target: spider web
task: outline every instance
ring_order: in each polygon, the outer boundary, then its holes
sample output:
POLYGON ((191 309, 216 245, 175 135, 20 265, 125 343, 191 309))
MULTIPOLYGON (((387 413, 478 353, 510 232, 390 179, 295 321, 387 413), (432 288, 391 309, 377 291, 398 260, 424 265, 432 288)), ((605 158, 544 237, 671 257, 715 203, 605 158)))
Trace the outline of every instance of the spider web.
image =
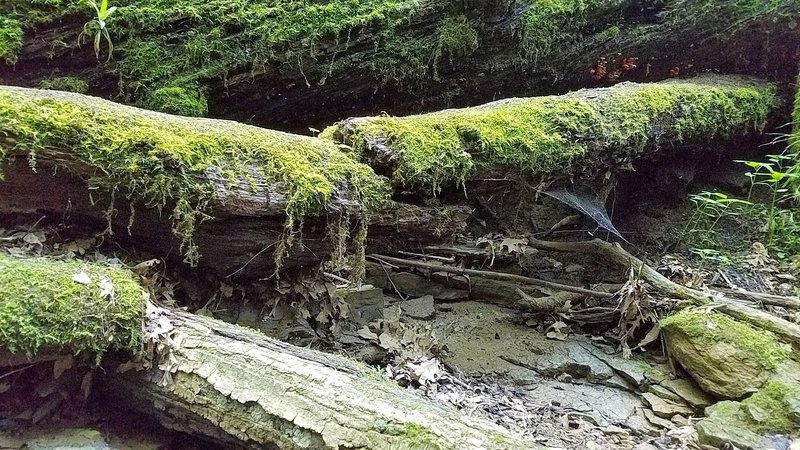
POLYGON ((543 193, 571 207, 584 215, 593 219, 599 227, 605 229, 626 242, 628 242, 614 226, 605 208, 604 203, 599 200, 597 195, 591 188, 584 186, 576 186, 570 190, 564 187, 553 190, 543 191, 543 193))

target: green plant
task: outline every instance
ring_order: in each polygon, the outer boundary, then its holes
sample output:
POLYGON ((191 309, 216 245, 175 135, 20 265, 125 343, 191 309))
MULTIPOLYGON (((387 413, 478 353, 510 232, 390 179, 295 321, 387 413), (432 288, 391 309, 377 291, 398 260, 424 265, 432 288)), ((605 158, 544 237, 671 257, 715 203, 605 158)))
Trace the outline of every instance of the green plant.
POLYGON ((753 161, 738 161, 752 169, 745 174, 750 180, 750 188, 747 199, 752 199, 754 189, 759 186, 767 187, 770 196, 768 205, 757 205, 752 209, 766 221, 767 244, 768 248, 777 250, 780 256, 790 251, 800 250, 800 235, 795 234, 799 231, 794 222, 794 215, 790 208, 797 202, 797 187, 800 175, 797 170, 797 154, 790 152, 791 148, 787 148, 787 153, 767 155, 767 162, 753 161), (788 204, 789 208, 781 207, 788 204))
POLYGON ((108 31, 107 24, 107 19, 116 11, 117 7, 108 8, 108 0, 102 0, 99 8, 95 1, 91 0, 87 0, 87 3, 93 7, 96 13, 96 18, 91 20, 84 25, 83 30, 79 36, 79 44, 82 40, 82 38, 90 33, 89 29, 96 24, 98 28, 93 39, 96 56, 99 60, 101 37, 104 37, 108 45, 108 56, 107 61, 110 61, 113 50, 113 44, 108 31))

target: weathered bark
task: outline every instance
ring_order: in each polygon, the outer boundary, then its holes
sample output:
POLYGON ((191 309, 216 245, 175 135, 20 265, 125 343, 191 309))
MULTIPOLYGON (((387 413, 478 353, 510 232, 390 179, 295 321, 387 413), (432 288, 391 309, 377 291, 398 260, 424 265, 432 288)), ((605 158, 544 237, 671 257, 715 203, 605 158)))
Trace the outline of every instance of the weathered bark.
MULTIPOLYGON (((231 189, 214 172, 210 172, 208 178, 215 188, 214 200, 205 213, 212 217, 198 225, 193 238, 201 255, 197 266, 223 277, 233 274, 239 278, 262 277, 274 270, 273 250, 283 236, 285 196, 280 187, 255 177, 256 191, 240 180, 231 189)), ((82 233, 99 233, 107 228, 106 214, 110 205, 109 194, 97 189, 89 189, 80 164, 65 153, 59 153, 57 162, 46 153, 37 157, 37 171, 32 171, 26 158, 17 158, 5 166, 5 177, 0 183, 0 222, 20 221, 20 214, 34 221, 44 217, 48 223, 65 225, 82 233)), ((405 204, 397 204, 374 215, 369 224, 367 248, 372 251, 390 251, 417 248, 439 241, 463 229, 468 212, 468 208, 452 207, 428 208, 405 204)), ((125 198, 115 198, 113 205, 112 231, 114 239, 127 246, 151 252, 164 259, 180 260, 180 242, 173 233, 171 220, 167 214, 136 204, 132 206, 125 198)), ((288 257, 284 259, 283 268, 317 264, 330 255, 332 244, 326 233, 326 219, 322 217, 308 221, 304 226, 301 239, 291 248, 288 257)), ((331 201, 334 208, 345 209, 358 207, 350 200, 340 195, 331 201)))
POLYGON ((333 449, 352 448, 375 449, 446 448, 470 449, 475 448, 538 448, 535 444, 480 419, 470 418, 452 409, 436 405, 412 392, 400 388, 369 369, 342 358, 292 346, 236 326, 208 318, 184 313, 151 310, 150 320, 169 320, 175 328, 170 334, 175 345, 159 369, 118 373, 108 366, 103 392, 115 404, 155 416, 167 427, 207 437, 223 444, 248 448, 293 449, 333 449))
MULTIPOLYGON (((386 44, 381 22, 306 48, 301 42, 288 46, 296 52, 281 53, 257 66, 228 67, 227 76, 200 80, 211 88, 209 105, 212 116, 250 121, 262 125, 303 129, 347 116, 390 111, 395 114, 474 104, 510 96, 563 92, 569 88, 604 85, 619 80, 654 80, 710 70, 723 72, 764 75, 791 81, 800 41, 792 19, 800 14, 798 2, 732 2, 670 0, 661 2, 636 2, 620 0, 609 2, 554 2, 545 6, 536 2, 480 0, 463 2, 426 1, 392 33, 411 42, 424 44, 422 53, 408 56, 386 44), (439 26, 445 18, 463 15, 474 25, 477 46, 458 49, 452 54, 438 46, 439 26), (531 12, 545 16, 543 43, 526 42, 525 20, 531 12), (406 79, 385 79, 376 66, 405 66, 406 79)), ((29 31, 16 66, 0 65, 0 76, 6 83, 30 85, 56 71, 88 77, 93 93, 114 96, 118 91, 114 64, 99 64, 89 44, 78 50, 74 44, 87 17, 69 16, 29 31)), ((160 31, 178 44, 186 40, 191 20, 167 20, 160 31)), ((224 39, 237 40, 235 29, 224 39)), ((124 50, 125 41, 116 44, 124 50)))

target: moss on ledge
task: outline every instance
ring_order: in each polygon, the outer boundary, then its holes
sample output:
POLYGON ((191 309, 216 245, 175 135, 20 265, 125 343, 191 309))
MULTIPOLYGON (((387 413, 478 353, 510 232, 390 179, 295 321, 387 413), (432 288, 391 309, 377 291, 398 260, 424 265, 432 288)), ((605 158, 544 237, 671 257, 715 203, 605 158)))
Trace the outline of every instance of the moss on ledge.
POLYGON ((70 76, 63 76, 59 77, 54 77, 45 79, 38 83, 37 87, 41 89, 56 90, 78 93, 83 94, 87 92, 89 87, 87 82, 81 78, 70 76))
POLYGON ((773 370, 783 361, 789 357, 789 352, 783 348, 770 332, 755 329, 749 325, 735 320, 725 315, 717 313, 708 314, 699 312, 686 311, 675 314, 664 319, 660 322, 661 328, 666 332, 677 331, 690 338, 699 340, 700 345, 706 343, 709 347, 715 343, 723 342, 731 345, 755 359, 764 369, 773 370))
POLYGON ((6 350, 34 355, 39 351, 61 351, 73 353, 85 350, 99 355, 109 349, 133 349, 140 344, 146 294, 132 273, 124 269, 111 268, 75 260, 63 261, 48 259, 17 259, 0 252, 0 343, 0 347, 6 350), (100 293, 107 286, 111 286, 114 292, 105 296, 100 293))
POLYGON ((10 156, 27 156, 33 159, 48 152, 66 153, 87 167, 93 183, 141 204, 159 208, 174 204, 172 217, 176 234, 186 246, 183 251, 191 261, 195 258, 191 237, 204 205, 211 199, 211 186, 197 178, 213 166, 232 179, 238 174, 250 179, 245 164, 259 167, 265 180, 280 184, 285 188, 288 202, 285 208, 287 229, 295 228, 308 215, 321 214, 336 189, 347 189, 366 212, 378 207, 388 198, 388 186, 374 174, 371 168, 356 161, 331 142, 249 126, 229 121, 174 116, 148 111, 78 94, 0 86, 0 163, 10 156))
POLYGON ((709 76, 688 80, 678 80, 649 84, 624 83, 611 88, 579 91, 561 96, 509 99, 471 108, 449 110, 407 117, 376 117, 353 119, 326 129, 321 137, 340 138, 369 158, 368 151, 376 145, 390 147, 392 155, 392 180, 397 185, 412 185, 437 191, 440 186, 462 183, 477 169, 506 168, 519 170, 528 175, 563 175, 592 161, 635 155, 665 145, 723 137, 736 131, 762 127, 768 115, 778 102, 774 85, 736 77, 709 76))
POLYGON ((0 13, 0 59, 12 65, 16 60, 18 51, 22 48, 23 31, 18 21, 4 16, 0 13))

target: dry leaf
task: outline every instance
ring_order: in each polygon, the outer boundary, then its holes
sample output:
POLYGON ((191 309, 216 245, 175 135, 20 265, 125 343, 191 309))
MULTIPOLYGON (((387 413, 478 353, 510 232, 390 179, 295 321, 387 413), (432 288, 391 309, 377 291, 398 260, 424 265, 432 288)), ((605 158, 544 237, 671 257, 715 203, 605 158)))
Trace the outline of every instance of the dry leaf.
POLYGON ((73 274, 72 279, 75 282, 81 284, 91 284, 92 282, 91 278, 89 274, 83 270, 82 271, 77 273, 73 274))
POLYGON ((373 332, 366 326, 362 327, 364 328, 359 329, 357 333, 361 337, 365 339, 372 340, 376 340, 379 338, 378 335, 373 332))

